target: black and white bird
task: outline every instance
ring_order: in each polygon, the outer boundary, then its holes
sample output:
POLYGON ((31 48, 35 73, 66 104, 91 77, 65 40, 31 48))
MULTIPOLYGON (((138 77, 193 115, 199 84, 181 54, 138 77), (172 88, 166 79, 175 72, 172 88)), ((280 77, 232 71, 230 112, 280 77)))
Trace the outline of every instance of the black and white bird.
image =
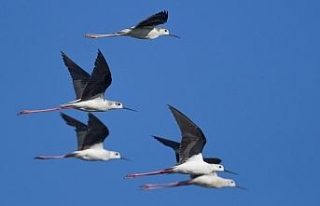
POLYGON ((206 139, 203 133, 200 128, 181 112, 172 106, 169 105, 169 109, 170 109, 180 129, 182 137, 179 150, 179 161, 175 166, 168 168, 156 171, 143 173, 129 174, 124 177, 127 178, 133 178, 137 177, 153 175, 171 173, 179 173, 195 175, 211 174, 214 172, 225 171, 223 166, 219 164, 208 163, 203 160, 202 151, 206 143, 206 139))
POLYGON ((120 31, 113 33, 100 34, 88 33, 85 34, 85 37, 90 38, 114 37, 123 36, 128 36, 140 39, 155 39, 161 36, 170 36, 179 38, 179 36, 171 34, 170 33, 168 29, 156 27, 158 25, 166 23, 168 19, 168 11, 164 10, 153 15, 140 22, 136 25, 129 28, 124 29, 120 31))
MULTIPOLYGON (((177 163, 178 161, 179 163, 179 155, 180 143, 178 142, 173 141, 162 137, 156 136, 153 135, 152 137, 164 145, 168 147, 172 148, 175 153, 177 163)), ((208 158, 203 158, 204 161, 210 164, 219 164, 223 161, 220 158, 212 157, 208 158)))
POLYGON ((237 185, 235 181, 231 179, 229 179, 223 178, 218 176, 216 172, 215 172, 211 174, 199 175, 191 175, 191 179, 188 180, 169 183, 159 184, 145 184, 141 186, 141 189, 144 190, 160 189, 164 188, 177 187, 183 186, 194 185, 207 188, 220 188, 231 187, 235 187, 246 190, 244 187, 237 185))
POLYGON ((73 85, 75 92, 76 96, 76 100, 60 105, 60 106, 48 109, 28 110, 24 110, 18 113, 18 115, 34 113, 47 112, 60 110, 65 109, 76 109, 89 112, 102 112, 114 109, 125 109, 135 111, 135 110, 125 107, 121 102, 108 100, 104 99, 104 94, 106 90, 112 83, 112 78, 110 70, 106 60, 100 50, 98 50, 98 54, 94 64, 94 68, 91 75, 84 70, 73 61, 65 54, 62 51, 62 57, 64 62, 68 69, 73 81, 73 85))
POLYGON ((77 150, 67 154, 58 156, 45 156, 43 155, 35 157, 35 159, 45 160, 48 159, 76 158, 89 161, 105 161, 113 159, 121 159, 128 160, 125 158, 121 157, 120 152, 110 151, 103 148, 103 144, 104 140, 108 137, 109 131, 107 127, 96 117, 90 113, 88 115, 88 123, 87 125, 61 112, 61 116, 68 125, 74 127, 77 135, 78 146, 77 150))

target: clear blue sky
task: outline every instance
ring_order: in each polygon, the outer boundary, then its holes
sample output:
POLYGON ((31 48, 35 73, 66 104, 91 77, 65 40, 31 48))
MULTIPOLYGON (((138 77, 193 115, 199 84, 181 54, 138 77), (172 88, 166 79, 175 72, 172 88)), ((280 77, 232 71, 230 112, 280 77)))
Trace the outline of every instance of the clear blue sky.
MULTIPOLYGON (((319 96, 320 76, 320 1, 253 1, 192 1, 183 3, 176 1, 64 1, 13 1, 0 1, 1 86, 2 90, 1 107, 2 148, 0 154, 1 173, 0 182, 0 205, 155 205, 226 205, 230 206, 317 205, 320 201, 320 162, 320 100, 319 96), (74 159, 38 161, 32 158, 39 154, 57 155, 73 151, 76 147, 75 132, 60 119, 59 112, 19 116, 15 114, 22 109, 43 108, 55 106, 73 99, 74 93, 69 74, 62 61, 60 51, 64 52, 85 69, 91 73, 98 48, 102 51, 111 67, 113 82, 106 95, 109 99, 122 101, 127 106, 139 110, 138 113, 123 110, 95 114, 110 128, 110 136, 105 142, 105 148, 118 151, 134 161, 86 162, 74 159), (149 171, 174 165, 173 152, 152 139, 150 135, 160 135, 180 140, 180 132, 166 104, 171 104, 179 109, 201 127, 208 139, 204 152, 206 156, 222 157, 224 166, 240 175, 220 174, 232 179, 250 190, 246 191, 235 189, 206 189, 193 186, 152 191, 139 191, 139 185, 146 183, 162 183, 187 179, 186 175, 166 175, 127 180, 121 178, 127 173, 149 171), (148 16, 164 9, 169 10, 169 22, 163 26, 183 38, 162 37, 153 41, 125 37, 93 40, 84 38, 84 32, 112 32, 133 25, 148 16)), ((83 121, 87 119, 86 113, 70 109, 67 114, 83 121)))

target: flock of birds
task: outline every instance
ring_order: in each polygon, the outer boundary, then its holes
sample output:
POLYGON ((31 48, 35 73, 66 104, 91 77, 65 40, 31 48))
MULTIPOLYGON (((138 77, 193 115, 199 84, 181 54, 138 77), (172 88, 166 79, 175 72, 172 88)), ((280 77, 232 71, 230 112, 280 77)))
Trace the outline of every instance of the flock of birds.
MULTIPOLYGON (((121 156, 119 152, 104 149, 103 143, 109 134, 108 128, 95 116, 90 112, 102 112, 117 109, 135 110, 124 106, 122 102, 107 100, 104 96, 105 91, 112 84, 112 76, 106 60, 99 49, 91 75, 89 74, 79 66, 64 53, 62 51, 62 58, 72 78, 76 99, 56 107, 47 109, 25 110, 20 111, 17 115, 24 115, 34 113, 46 112, 70 109, 75 109, 88 112, 88 120, 87 124, 83 123, 78 120, 63 113, 60 114, 66 124, 75 128, 78 145, 77 150, 63 155, 53 156, 41 155, 34 158, 44 160, 51 159, 76 158, 88 161, 105 161, 115 159, 129 160, 121 156)), ((180 143, 156 136, 152 136, 158 141, 174 150, 177 163, 173 166, 156 171, 139 173, 127 174, 124 178, 134 178, 153 175, 178 173, 190 175, 190 179, 177 182, 162 184, 143 184, 140 189, 146 190, 191 185, 213 188, 234 187, 246 189, 236 184, 234 180, 223 178, 218 176, 218 172, 225 172, 237 174, 226 169, 220 164, 222 160, 218 158, 203 158, 202 151, 206 143, 206 137, 200 128, 185 115, 169 104, 169 108, 173 115, 180 129, 182 138, 180 143)), ((168 11, 161 11, 140 22, 135 26, 114 33, 104 34, 97 34, 89 33, 84 36, 88 38, 94 38, 128 36, 141 39, 154 39, 163 36, 179 37, 176 35, 170 34, 169 30, 155 26, 166 23, 168 19, 168 11)))

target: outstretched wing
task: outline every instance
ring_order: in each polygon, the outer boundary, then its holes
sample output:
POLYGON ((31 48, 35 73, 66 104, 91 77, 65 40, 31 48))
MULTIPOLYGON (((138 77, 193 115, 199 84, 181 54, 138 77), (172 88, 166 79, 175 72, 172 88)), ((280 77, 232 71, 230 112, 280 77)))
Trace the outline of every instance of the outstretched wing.
POLYGON ((89 117, 88 124, 89 130, 88 134, 87 134, 82 146, 82 149, 87 149, 92 147, 96 147, 102 149, 103 147, 103 142, 108 135, 109 135, 109 131, 107 127, 96 117, 93 114, 89 113, 88 116, 89 117))
POLYGON ((156 136, 151 136, 153 137, 164 145, 169 147, 173 149, 175 153, 177 163, 178 161, 179 163, 179 153, 180 143, 173 141, 160 137, 156 136))
POLYGON ((81 99, 82 100, 87 100, 97 96, 98 95, 103 95, 106 89, 111 85, 112 79, 111 73, 108 65, 103 55, 100 50, 98 50, 98 54, 95 62, 95 66, 93 70, 90 78, 82 94, 81 99))
POLYGON ((191 157, 200 153, 202 153, 203 148, 206 143, 206 139, 203 133, 200 128, 187 117, 182 113, 178 110, 170 105, 169 104, 169 108, 173 114, 181 132, 182 138, 179 151, 179 164, 183 163, 184 162, 191 157))
POLYGON ((77 133, 78 150, 81 150, 82 148, 83 143, 85 138, 89 131, 89 129, 87 125, 67 115, 63 113, 61 113, 61 116, 64 120, 69 126, 75 127, 76 135, 77 133))
POLYGON ((61 52, 64 63, 66 65, 71 76, 73 81, 73 86, 75 91, 76 97, 76 99, 80 99, 88 81, 90 77, 90 75, 79 66, 66 55, 65 53, 61 52))
POLYGON ((164 10, 164 11, 159 12, 138 23, 134 28, 144 27, 151 26, 155 26, 157 25, 166 23, 168 19, 168 11, 164 10))

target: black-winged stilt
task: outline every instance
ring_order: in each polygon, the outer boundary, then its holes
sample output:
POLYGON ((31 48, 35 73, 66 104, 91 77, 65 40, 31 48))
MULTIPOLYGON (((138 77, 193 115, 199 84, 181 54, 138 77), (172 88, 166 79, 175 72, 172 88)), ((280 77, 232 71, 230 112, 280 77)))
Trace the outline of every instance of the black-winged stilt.
MULTIPOLYGON (((177 142, 161 137, 152 135, 153 138, 157 140, 164 145, 173 149, 175 153, 177 163, 178 161, 179 163, 179 152, 180 144, 181 143, 177 142)), ((211 164, 219 164, 223 161, 220 158, 212 157, 208 158, 203 158, 204 161, 211 164)))
POLYGON ((161 170, 151 172, 131 174, 126 175, 125 178, 133 178, 137 177, 153 175, 171 173, 179 173, 195 175, 211 174, 213 172, 221 171, 225 171, 223 166, 218 164, 211 164, 204 161, 202 155, 202 150, 206 143, 206 139, 203 133, 200 128, 181 112, 172 106, 169 105, 169 109, 170 109, 179 127, 181 132, 182 138, 180 145, 179 154, 179 161, 175 166, 161 170))
POLYGON ((45 160, 48 159, 56 159, 69 158, 71 157, 89 161, 105 161, 113 159, 121 159, 128 160, 125 158, 121 157, 120 152, 110 151, 103 148, 103 143, 105 139, 109 135, 109 131, 107 127, 96 117, 90 113, 88 115, 88 123, 87 125, 61 112, 61 117, 65 120, 66 124, 67 124, 75 128, 77 135, 78 149, 75 151, 64 155, 56 156, 43 156, 43 155, 35 157, 35 159, 45 160))
POLYGON ((234 180, 220 177, 215 172, 211 174, 201 175, 191 175, 191 179, 183 181, 174 182, 170 183, 158 184, 145 184, 140 187, 143 190, 147 190, 158 189, 183 186, 194 185, 209 188, 218 188, 231 187, 235 187, 246 190, 247 189, 243 187, 236 184, 234 180))
POLYGON ((134 110, 123 106, 122 102, 112 101, 104 99, 104 94, 107 88, 111 85, 112 79, 111 73, 108 65, 103 55, 99 49, 98 54, 95 62, 95 66, 93 70, 91 75, 85 71, 68 57, 68 56, 62 52, 63 60, 68 69, 73 81, 73 84, 76 95, 76 100, 63 104, 58 107, 48 109, 30 110, 24 110, 18 113, 18 115, 34 113, 47 112, 65 109, 71 109, 71 108, 89 112, 100 112, 107 111, 113 109, 126 109, 134 111, 134 110))
POLYGON ((171 34, 170 33, 168 29, 160 28, 156 27, 157 25, 166 23, 168 19, 168 11, 164 10, 155 14, 140 22, 135 26, 128 28, 122 30, 114 33, 100 34, 89 33, 85 34, 85 37, 90 38, 114 37, 121 36, 128 36, 141 39, 155 39, 161 36, 167 36, 178 37, 179 39, 179 36, 171 34))

